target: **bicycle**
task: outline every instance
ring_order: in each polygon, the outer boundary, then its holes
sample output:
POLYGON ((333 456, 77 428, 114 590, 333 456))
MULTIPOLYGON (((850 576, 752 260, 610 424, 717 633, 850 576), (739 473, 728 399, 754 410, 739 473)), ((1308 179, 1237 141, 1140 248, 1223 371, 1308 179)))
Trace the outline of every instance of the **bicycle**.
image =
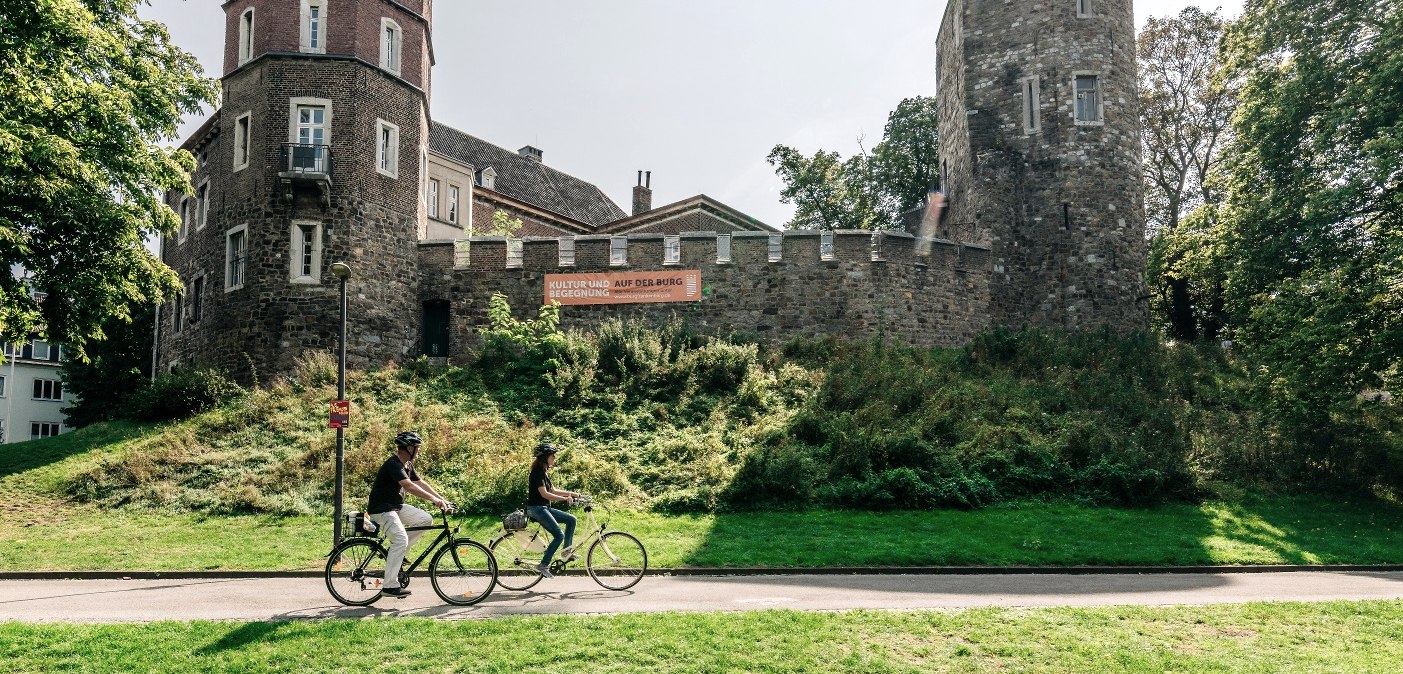
MULTIPOLYGON (((584 558, 587 573, 602 587, 612 590, 626 590, 638 583, 647 570, 647 553, 642 543, 633 535, 617 530, 606 530, 608 525, 595 519, 593 498, 582 496, 574 502, 583 509, 588 522, 582 534, 585 538, 570 548, 562 548, 550 565, 551 573, 559 573, 568 565, 574 552, 591 543, 584 558)), ((550 540, 549 533, 544 531, 539 523, 529 518, 524 529, 507 530, 490 543, 493 554, 501 559, 497 581, 504 589, 523 591, 535 586, 543 577, 536 569, 550 540)))
MULTIPOLYGON (((440 598, 450 604, 464 606, 476 604, 490 595, 496 585, 497 565, 493 553, 486 547, 472 539, 456 537, 462 521, 450 529, 447 510, 441 510, 442 524, 422 527, 406 527, 407 531, 439 530, 441 534, 412 562, 401 566, 400 587, 408 587, 413 571, 434 552, 427 569, 433 588, 440 598)), ((382 533, 378 535, 365 533, 352 521, 352 530, 358 534, 339 543, 331 550, 325 571, 325 582, 330 593, 339 602, 348 606, 369 606, 381 598, 388 550, 382 533)))

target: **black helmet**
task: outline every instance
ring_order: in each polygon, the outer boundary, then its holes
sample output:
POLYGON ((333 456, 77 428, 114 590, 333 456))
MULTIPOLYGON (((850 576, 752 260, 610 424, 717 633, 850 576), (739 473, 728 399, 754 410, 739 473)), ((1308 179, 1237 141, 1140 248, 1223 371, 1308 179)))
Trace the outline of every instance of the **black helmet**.
POLYGON ((410 446, 417 446, 422 444, 422 440, 418 433, 414 431, 402 431, 394 437, 394 442, 398 448, 402 448, 410 446))
POLYGON ((534 456, 538 458, 557 453, 559 452, 559 448, 548 442, 542 442, 535 447, 534 452, 534 456))

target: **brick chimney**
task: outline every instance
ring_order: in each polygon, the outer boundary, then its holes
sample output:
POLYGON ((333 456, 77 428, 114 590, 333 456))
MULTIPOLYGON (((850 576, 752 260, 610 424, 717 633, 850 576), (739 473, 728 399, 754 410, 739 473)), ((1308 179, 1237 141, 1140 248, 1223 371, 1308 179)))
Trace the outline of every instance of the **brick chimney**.
POLYGON ((537 162, 543 162, 543 151, 530 145, 522 147, 519 151, 519 155, 537 162))
POLYGON ((632 214, 636 216, 652 210, 651 171, 646 172, 646 179, 644 171, 639 171, 638 178, 638 182, 633 191, 633 210, 632 214))

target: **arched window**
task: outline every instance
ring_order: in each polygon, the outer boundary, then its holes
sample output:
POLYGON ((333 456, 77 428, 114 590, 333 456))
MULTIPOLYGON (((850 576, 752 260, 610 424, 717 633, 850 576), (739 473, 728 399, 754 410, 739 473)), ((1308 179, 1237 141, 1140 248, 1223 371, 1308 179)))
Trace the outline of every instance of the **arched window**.
POLYGON ((241 14, 239 25, 238 60, 238 64, 242 65, 252 58, 253 52, 253 41, 255 21, 255 10, 251 6, 241 14))

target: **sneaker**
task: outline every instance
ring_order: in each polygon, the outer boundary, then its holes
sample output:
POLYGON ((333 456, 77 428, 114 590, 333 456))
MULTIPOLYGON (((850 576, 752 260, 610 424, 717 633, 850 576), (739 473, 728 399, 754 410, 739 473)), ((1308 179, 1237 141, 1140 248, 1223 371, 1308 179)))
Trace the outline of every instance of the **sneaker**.
POLYGON ((551 571, 548 565, 544 564, 538 564, 535 568, 540 575, 545 578, 554 578, 555 574, 551 571))
POLYGON ((382 589, 382 594, 388 596, 401 598, 410 596, 413 593, 409 590, 404 588, 389 588, 387 587, 382 589))

